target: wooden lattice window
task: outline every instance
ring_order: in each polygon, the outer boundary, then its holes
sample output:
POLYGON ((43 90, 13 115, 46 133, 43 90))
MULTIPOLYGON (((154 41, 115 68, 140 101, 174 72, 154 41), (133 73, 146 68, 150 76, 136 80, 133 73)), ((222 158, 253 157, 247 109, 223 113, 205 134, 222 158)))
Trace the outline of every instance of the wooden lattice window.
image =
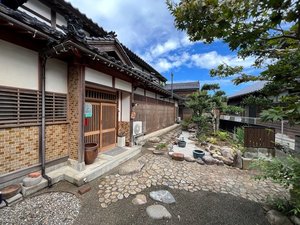
POLYGON ((67 98, 66 94, 62 94, 47 92, 46 95, 45 107, 46 117, 46 121, 49 122, 53 122, 66 121, 67 119, 67 98))
POLYGON ((86 99, 93 100, 100 100, 104 101, 115 102, 117 99, 117 97, 115 93, 104 92, 99 90, 97 90, 87 89, 85 95, 86 93, 86 99))
MULTIPOLYGON (((16 88, 0 87, 0 127, 20 126, 27 125, 38 125, 41 123, 42 109, 42 99, 40 91, 23 89, 16 88)), ((46 95, 46 122, 58 122, 67 120, 67 94, 59 94, 47 92, 46 95)))

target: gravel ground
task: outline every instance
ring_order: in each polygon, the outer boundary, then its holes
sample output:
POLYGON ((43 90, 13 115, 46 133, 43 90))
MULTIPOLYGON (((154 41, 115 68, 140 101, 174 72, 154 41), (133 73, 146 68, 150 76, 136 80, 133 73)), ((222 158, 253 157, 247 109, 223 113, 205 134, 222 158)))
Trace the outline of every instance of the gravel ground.
POLYGON ((70 193, 64 192, 50 192, 46 193, 32 197, 26 198, 25 200, 10 207, 6 207, 0 210, 0 224, 10 224, 19 225, 24 224, 37 225, 47 224, 60 225, 66 225, 73 224, 74 220, 78 215, 80 210, 81 204, 80 200, 74 195, 70 193))
MULTIPOLYGON (((236 197, 230 194, 216 193, 205 191, 188 192, 184 190, 171 189, 165 186, 157 186, 149 188, 143 190, 140 194, 145 194, 147 198, 147 204, 139 206, 135 205, 131 202, 135 195, 130 196, 110 205, 108 208, 101 208, 97 195, 99 180, 88 183, 93 189, 80 197, 82 205, 79 213, 73 224, 76 225, 159 225, 167 224, 174 225, 269 225, 265 217, 265 213, 260 204, 240 197, 236 197), (150 205, 159 203, 149 198, 150 191, 162 189, 169 190, 176 200, 176 204, 163 204, 173 217, 169 220, 153 220, 149 218, 146 212, 146 208, 150 205)), ((79 188, 67 182, 61 182, 48 190, 57 191, 62 191, 69 190, 75 194, 79 188)))

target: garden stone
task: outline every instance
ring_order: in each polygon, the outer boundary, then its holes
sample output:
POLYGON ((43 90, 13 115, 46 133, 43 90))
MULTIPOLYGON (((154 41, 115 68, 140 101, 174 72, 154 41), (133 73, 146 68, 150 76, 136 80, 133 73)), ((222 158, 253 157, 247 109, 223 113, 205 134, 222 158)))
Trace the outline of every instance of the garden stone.
POLYGON ((210 165, 217 164, 218 161, 211 156, 205 155, 202 159, 206 164, 210 165))
POLYGON ((150 192, 150 197, 154 200, 168 204, 174 203, 176 202, 174 197, 173 196, 169 191, 165 190, 161 190, 157 191, 154 191, 150 192))
POLYGON ((293 225, 289 219, 281 213, 275 210, 271 210, 267 212, 266 217, 268 221, 271 225, 293 225))
POLYGON ((188 162, 195 162, 195 159, 193 157, 189 156, 184 156, 184 160, 188 162))
POLYGON ((300 218, 299 218, 295 216, 291 216, 290 219, 295 225, 300 225, 300 218))
POLYGON ((184 154, 180 153, 173 153, 172 155, 172 159, 179 161, 183 161, 184 159, 184 154))
POLYGON ((235 167, 242 169, 243 165, 242 164, 242 154, 240 150, 238 150, 237 153, 234 158, 233 165, 235 167))
POLYGON ((151 205, 146 208, 146 211, 149 217, 153 219, 165 219, 163 218, 170 219, 171 217, 171 215, 165 207, 161 205, 151 205))
POLYGON ((140 194, 136 195, 136 196, 132 201, 133 204, 136 205, 142 205, 147 203, 147 201, 146 196, 142 194, 140 194))
POLYGON ((22 182, 24 187, 29 187, 39 184, 42 180, 42 176, 34 177, 28 177, 28 176, 24 178, 22 182))
POLYGON ((144 165, 145 164, 138 162, 140 161, 131 161, 121 166, 119 170, 119 174, 122 175, 127 175, 135 173, 140 172, 144 165))
POLYGON ((149 142, 156 143, 158 143, 162 140, 158 137, 153 137, 149 139, 149 142))
POLYGON ((205 165, 205 163, 202 159, 198 158, 197 160, 196 158, 196 162, 201 165, 205 165))
POLYGON ((222 147, 220 151, 222 155, 223 156, 228 159, 232 160, 232 162, 234 158, 232 153, 232 149, 228 147, 222 147))

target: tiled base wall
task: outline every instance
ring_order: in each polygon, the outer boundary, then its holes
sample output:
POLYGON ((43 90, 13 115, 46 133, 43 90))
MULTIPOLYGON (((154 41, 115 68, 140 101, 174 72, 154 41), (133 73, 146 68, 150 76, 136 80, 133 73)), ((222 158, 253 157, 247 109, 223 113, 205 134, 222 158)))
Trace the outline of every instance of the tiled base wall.
POLYGON ((126 142, 130 142, 130 122, 119 121, 118 124, 118 128, 119 132, 121 130, 125 131, 126 135, 126 142))
POLYGON ((46 161, 50 161, 61 158, 67 156, 68 156, 68 125, 66 124, 63 124, 59 125, 52 125, 46 126, 46 161))
POLYGON ((22 128, 12 128, 0 129, 0 175, 1 175, 21 169, 29 167, 34 165, 39 162, 39 145, 38 141, 39 137, 39 127, 24 127, 22 128))
MULTIPOLYGON (((0 176, 18 170, 27 168, 39 164, 39 127, 35 126, 33 127, 10 128, 0 129, 0 176)), ((64 157, 68 155, 68 124, 63 124, 61 125, 50 125, 46 126, 46 161, 50 161, 64 157)))

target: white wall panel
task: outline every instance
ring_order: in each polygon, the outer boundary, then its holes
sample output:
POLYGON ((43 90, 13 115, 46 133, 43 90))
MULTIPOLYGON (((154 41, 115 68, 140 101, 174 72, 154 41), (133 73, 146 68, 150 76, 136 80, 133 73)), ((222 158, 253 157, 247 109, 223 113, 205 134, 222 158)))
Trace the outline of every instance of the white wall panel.
POLYGON ((147 97, 156 98, 156 97, 155 93, 148 91, 146 91, 146 95, 147 97))
POLYGON ((144 96, 144 89, 140 88, 138 88, 133 92, 136 94, 144 96))
POLYGON ((130 94, 128 93, 123 92, 122 95, 122 121, 129 122, 130 120, 130 94))
POLYGON ((106 86, 111 87, 112 87, 112 77, 108 75, 98 71, 86 67, 85 70, 85 80, 90 82, 106 86))
POLYGON ((117 78, 115 80, 115 88, 118 89, 130 92, 132 92, 132 84, 128 82, 121 80, 117 78))
POLYGON ((0 85, 14 87, 30 89, 38 90, 38 53, 16 45, 10 43, 2 40, 0 40, 0 85))
POLYGON ((46 91, 54 92, 59 93, 66 93, 68 92, 67 81, 68 70, 67 63, 64 62, 56 59, 48 59, 46 65, 46 91))

